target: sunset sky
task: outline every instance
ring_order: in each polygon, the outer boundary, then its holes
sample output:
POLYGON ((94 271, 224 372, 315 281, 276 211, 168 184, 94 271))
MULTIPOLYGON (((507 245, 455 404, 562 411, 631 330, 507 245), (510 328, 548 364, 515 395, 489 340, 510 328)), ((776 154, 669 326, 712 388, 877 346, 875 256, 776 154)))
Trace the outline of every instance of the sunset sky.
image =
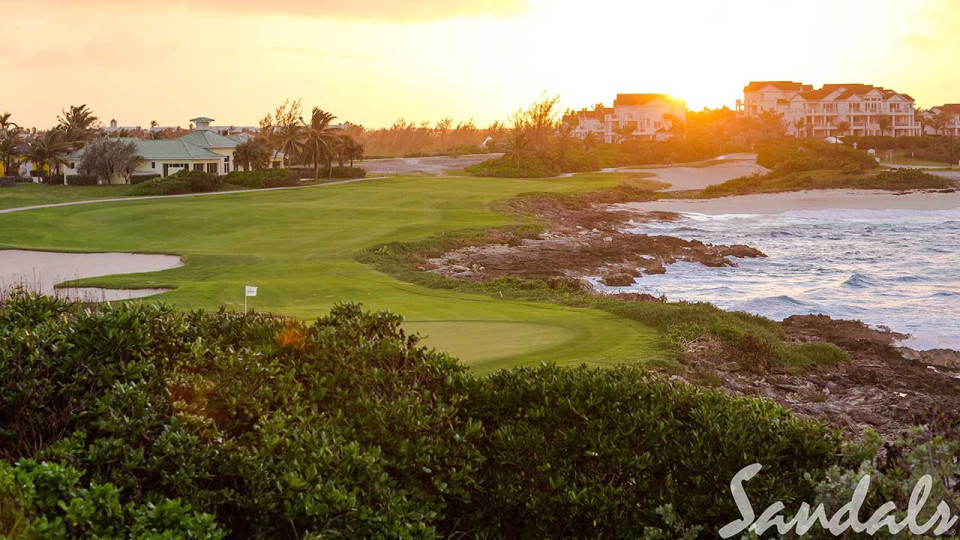
POLYGON ((479 125, 503 118, 544 91, 560 95, 563 105, 577 108, 611 100, 616 92, 665 92, 686 100, 689 107, 733 105, 748 80, 789 79, 817 85, 827 82, 864 82, 910 93, 922 107, 960 101, 960 0, 808 0, 798 3, 763 0, 584 1, 578 0, 355 0, 181 0, 144 2, 123 0, 0 0, 0 112, 9 110, 19 124, 47 128, 65 105, 87 103, 104 122, 115 117, 121 125, 184 125, 198 114, 216 118, 217 124, 252 125, 286 98, 303 98, 305 109, 317 105, 345 120, 371 127, 388 125, 401 116, 409 120, 475 119, 479 125))

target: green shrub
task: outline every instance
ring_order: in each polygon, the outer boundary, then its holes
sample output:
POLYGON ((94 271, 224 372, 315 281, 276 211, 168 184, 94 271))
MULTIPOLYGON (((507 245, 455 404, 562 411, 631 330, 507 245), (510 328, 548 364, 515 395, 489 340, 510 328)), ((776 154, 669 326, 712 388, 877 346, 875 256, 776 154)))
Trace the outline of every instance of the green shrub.
POLYGON ((227 533, 244 537, 327 535, 351 538, 485 536, 542 537, 635 537, 643 528, 663 526, 666 518, 712 529, 738 516, 726 488, 734 472, 758 460, 765 472, 748 486, 753 501, 808 498, 812 484, 839 455, 838 441, 822 425, 798 419, 774 404, 703 391, 647 374, 638 366, 603 370, 545 367, 507 371, 488 378, 475 377, 449 356, 421 347, 417 337, 405 335, 395 314, 363 312, 357 305, 340 305, 312 325, 264 315, 175 311, 168 307, 143 303, 87 306, 17 292, 0 307, 0 457, 29 474, 0 469, 0 491, 15 503, 0 505, 18 527, 51 524, 64 536, 91 534, 122 536, 144 523, 183 535, 215 530, 206 513, 227 533), (41 490, 32 478, 54 479, 41 490))
POLYGON ((522 159, 519 169, 514 160, 508 156, 498 157, 465 167, 465 171, 475 176, 488 177, 515 178, 527 178, 548 177, 558 175, 560 170, 556 165, 534 156, 522 159))
POLYGON ((91 186, 99 184, 99 180, 96 176, 92 175, 66 175, 66 181, 67 185, 86 186, 91 186))
POLYGON ((157 178, 145 181, 137 185, 128 193, 132 196, 142 196, 173 195, 193 193, 212 192, 220 189, 223 180, 219 176, 199 170, 184 170, 164 178, 157 178))
POLYGON ((757 163, 772 170, 774 174, 782 176, 797 172, 832 169, 855 168, 858 172, 876 168, 877 164, 874 158, 868 155, 865 151, 856 149, 846 144, 832 144, 821 141, 809 140, 802 141, 786 141, 766 146, 758 150, 757 163))
POLYGON ((300 175, 297 171, 290 169, 273 168, 267 169, 248 171, 233 171, 226 175, 224 181, 228 184, 239 186, 250 189, 256 189, 299 186, 300 175))
MULTIPOLYGON (((349 179, 362 178, 366 176, 366 170, 361 168, 345 166, 344 167, 334 166, 332 173, 332 178, 337 179, 349 179)), ((304 168, 298 167, 291 169, 298 173, 299 178, 310 179, 319 178, 320 180, 331 178, 331 170, 327 167, 322 167, 318 170, 313 168, 304 168)))
POLYGON ((19 460, 14 467, 0 460, 0 535, 12 538, 190 538, 217 539, 225 536, 210 515, 195 512, 178 500, 162 499, 141 503, 122 503, 120 490, 109 484, 90 483, 88 488, 80 486, 82 473, 66 465, 19 460))
POLYGON ((486 461, 477 474, 481 488, 472 494, 468 504, 456 507, 452 513, 473 526, 497 537, 552 538, 618 537, 635 539, 644 528, 661 525, 657 509, 668 505, 687 522, 714 529, 738 515, 727 487, 731 477, 747 463, 761 462, 772 474, 750 485, 750 498, 765 505, 780 499, 787 504, 810 498, 813 488, 804 477, 805 471, 817 476, 824 463, 835 463, 838 445, 823 426, 799 421, 775 404, 729 396, 667 381, 631 366, 608 369, 569 369, 548 367, 503 371, 484 379, 470 379, 468 398, 461 406, 464 414, 484 425, 485 435, 479 444, 486 461))
POLYGON ((131 176, 130 181, 130 185, 137 185, 141 184, 145 182, 162 178, 162 175, 158 174, 148 174, 146 175, 137 175, 131 176))

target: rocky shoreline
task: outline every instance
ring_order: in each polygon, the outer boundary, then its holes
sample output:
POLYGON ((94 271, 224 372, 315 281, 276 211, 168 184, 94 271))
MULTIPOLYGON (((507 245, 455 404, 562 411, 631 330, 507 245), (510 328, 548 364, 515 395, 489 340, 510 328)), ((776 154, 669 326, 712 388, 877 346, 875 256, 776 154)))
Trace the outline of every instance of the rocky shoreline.
MULTIPOLYGON (((828 422, 856 436, 868 427, 888 438, 895 438, 910 426, 924 424, 937 433, 960 427, 960 352, 950 350, 918 351, 896 345, 905 336, 884 328, 873 328, 859 321, 834 320, 824 315, 804 315, 786 318, 782 324, 787 343, 826 342, 845 350, 851 360, 833 369, 794 373, 772 369, 753 369, 737 358, 742 351, 732 350, 717 339, 703 338, 682 344, 682 357, 678 367, 670 372, 674 378, 702 386, 718 387, 730 393, 771 399, 799 414, 828 422)), ((525 202, 523 208, 546 222, 546 230, 535 236, 499 236, 428 259, 418 269, 460 280, 488 281, 507 276, 549 281, 560 280, 589 289, 586 279, 597 279, 607 286, 626 286, 642 275, 668 272, 667 266, 681 260, 715 267, 736 265, 736 258, 765 256, 761 251, 746 245, 714 245, 667 236, 651 236, 625 233, 620 230, 630 223, 673 220, 679 215, 671 212, 629 210, 618 201, 595 195, 578 204, 570 200, 525 202)), ((623 301, 662 302, 667 299, 627 293, 612 295, 623 301)))

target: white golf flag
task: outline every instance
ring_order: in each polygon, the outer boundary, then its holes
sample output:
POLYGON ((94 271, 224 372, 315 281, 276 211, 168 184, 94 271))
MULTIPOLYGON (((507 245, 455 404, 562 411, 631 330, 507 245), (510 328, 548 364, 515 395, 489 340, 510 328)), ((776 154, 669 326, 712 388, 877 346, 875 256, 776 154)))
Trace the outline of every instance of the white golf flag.
POLYGON ((253 286, 246 286, 245 289, 245 296, 248 297, 256 297, 257 295, 258 288, 253 286))

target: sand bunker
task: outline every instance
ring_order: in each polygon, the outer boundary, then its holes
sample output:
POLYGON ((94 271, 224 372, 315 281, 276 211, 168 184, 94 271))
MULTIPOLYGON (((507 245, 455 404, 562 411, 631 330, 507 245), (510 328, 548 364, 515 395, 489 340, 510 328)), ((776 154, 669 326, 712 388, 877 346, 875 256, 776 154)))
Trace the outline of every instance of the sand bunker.
POLYGON ((20 250, 0 250, 0 293, 21 285, 31 290, 64 298, 95 302, 141 298, 165 292, 170 289, 109 289, 85 287, 71 288, 57 288, 58 284, 72 280, 110 275, 153 272, 180 267, 184 264, 180 257, 167 255, 149 255, 125 253, 64 253, 20 250))

